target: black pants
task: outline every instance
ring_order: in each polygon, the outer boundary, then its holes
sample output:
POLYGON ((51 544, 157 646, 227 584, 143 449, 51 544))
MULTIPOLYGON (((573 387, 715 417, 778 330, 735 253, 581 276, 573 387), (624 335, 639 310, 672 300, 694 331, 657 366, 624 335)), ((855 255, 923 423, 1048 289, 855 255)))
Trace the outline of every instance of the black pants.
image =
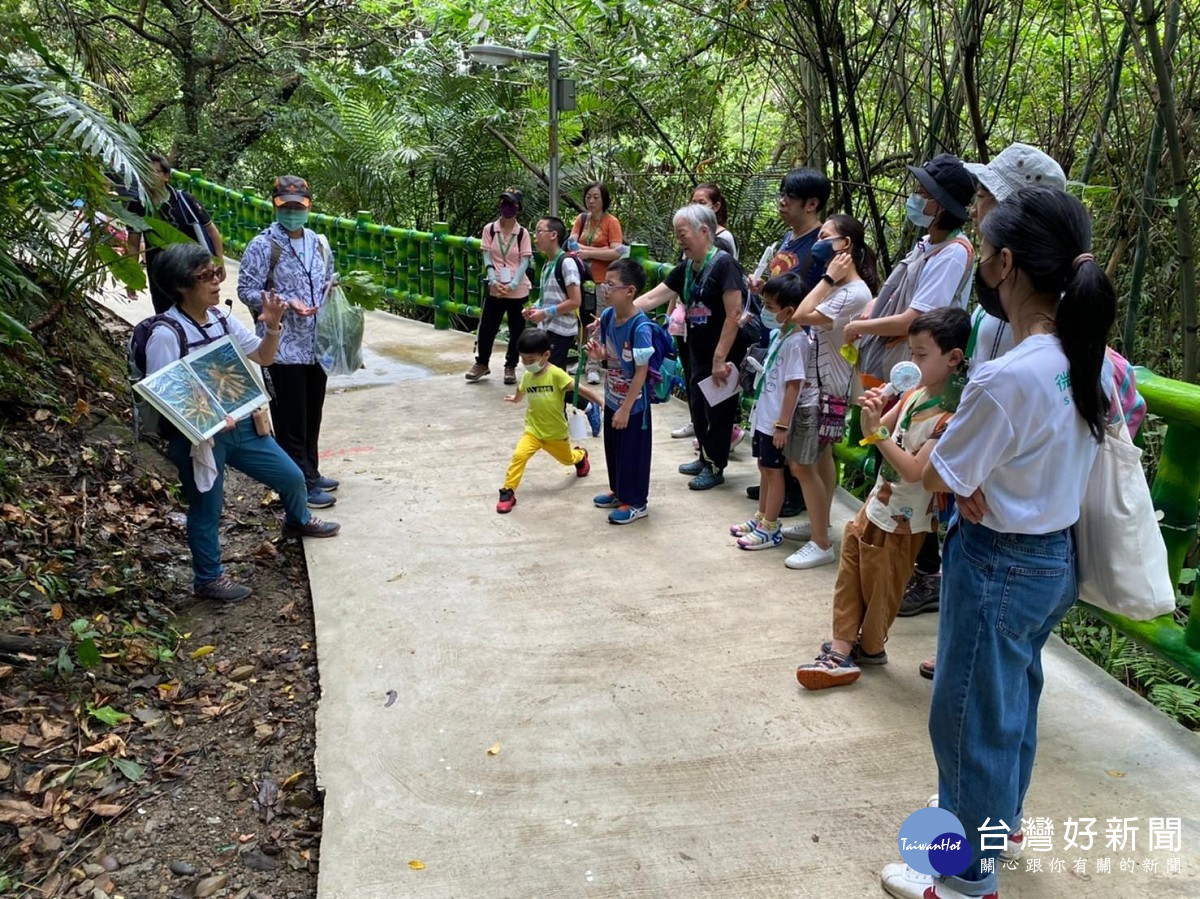
POLYGON ((485 300, 477 331, 476 363, 488 367, 497 333, 506 314, 508 317, 509 337, 505 357, 505 367, 515 368, 518 361, 517 343, 527 323, 521 313, 527 298, 508 298, 489 295, 485 300))
MULTIPOLYGON (((740 393, 714 406, 709 405, 697 383, 712 375, 713 347, 697 347, 694 341, 688 345, 691 352, 688 400, 695 435, 700 445, 702 458, 717 470, 723 470, 728 464, 733 426, 740 416, 740 393)), ((736 343, 727 360, 735 365, 739 365, 745 350, 736 343)), ((737 377, 736 369, 729 377, 737 377)))
POLYGON ((916 559, 915 566, 918 571, 924 574, 935 574, 940 571, 941 559, 939 545, 939 534, 937 530, 928 532, 916 559))
MULTIPOLYGON (((547 330, 546 333, 551 345, 550 363, 573 375, 570 369, 569 352, 577 346, 577 337, 562 335, 547 330)), ((567 391, 565 398, 568 405, 572 405, 582 409, 587 407, 588 402, 581 397, 577 397, 573 389, 567 391)))
POLYGON ((277 442, 303 472, 307 488, 311 490, 319 479, 318 444, 327 379, 325 372, 318 364, 277 364, 270 365, 269 370, 275 394, 271 407, 277 442))

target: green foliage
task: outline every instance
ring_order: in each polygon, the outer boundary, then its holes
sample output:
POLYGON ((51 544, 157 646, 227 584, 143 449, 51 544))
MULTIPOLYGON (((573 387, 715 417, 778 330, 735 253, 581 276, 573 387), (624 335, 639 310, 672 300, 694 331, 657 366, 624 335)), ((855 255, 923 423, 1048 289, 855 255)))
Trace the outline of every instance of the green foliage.
POLYGON ((109 726, 116 726, 129 720, 130 716, 127 714, 119 711, 110 706, 96 706, 89 701, 86 706, 86 710, 89 717, 109 726))

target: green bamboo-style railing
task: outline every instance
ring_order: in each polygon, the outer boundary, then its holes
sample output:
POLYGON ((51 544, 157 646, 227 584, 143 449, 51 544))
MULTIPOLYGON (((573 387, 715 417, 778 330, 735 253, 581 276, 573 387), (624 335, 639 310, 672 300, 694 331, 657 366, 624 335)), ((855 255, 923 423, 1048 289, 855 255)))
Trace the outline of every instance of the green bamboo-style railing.
MULTIPOLYGON (((311 216, 311 227, 328 237, 340 270, 369 272, 385 304, 398 312, 406 304, 433 309, 435 328, 451 328, 451 316, 479 317, 484 291, 479 239, 448 234, 448 226, 438 222, 430 233, 376 224, 367 212, 352 218, 315 214, 311 216)), ((1137 378, 1149 412, 1166 421, 1167 429, 1152 493, 1156 507, 1163 513, 1161 524, 1168 550, 1171 578, 1178 585, 1187 556, 1196 540, 1200 493, 1200 386, 1173 381, 1138 367, 1137 378)), ((210 211, 230 250, 240 253, 249 241, 275 220, 272 205, 249 189, 237 191, 203 179, 198 171, 175 172, 176 184, 190 191, 210 211)), ((1200 618, 1185 611, 1148 622, 1136 622, 1096 609, 1092 612, 1200 682, 1200 618)), ((856 444, 861 433, 854 414, 846 441, 834 447, 844 483, 861 496, 874 479, 874 454, 856 444)), ((649 259, 647 247, 633 244, 630 255, 643 264, 650 287, 665 278, 672 265, 649 259)))

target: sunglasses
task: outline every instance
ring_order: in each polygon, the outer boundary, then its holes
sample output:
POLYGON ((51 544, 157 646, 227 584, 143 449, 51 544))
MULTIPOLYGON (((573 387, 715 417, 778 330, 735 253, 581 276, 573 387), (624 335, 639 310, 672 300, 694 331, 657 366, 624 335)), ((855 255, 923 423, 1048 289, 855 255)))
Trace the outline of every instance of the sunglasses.
POLYGON ((195 280, 201 282, 211 282, 219 279, 219 271, 214 267, 210 267, 198 272, 194 276, 195 280))

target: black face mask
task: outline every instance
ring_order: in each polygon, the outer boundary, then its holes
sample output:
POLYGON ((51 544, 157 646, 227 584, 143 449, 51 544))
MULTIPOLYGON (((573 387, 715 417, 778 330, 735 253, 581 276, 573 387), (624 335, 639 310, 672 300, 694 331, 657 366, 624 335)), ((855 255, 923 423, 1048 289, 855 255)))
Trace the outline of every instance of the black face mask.
POLYGON ((1009 318, 1002 305, 999 292, 999 284, 993 286, 987 285, 983 279, 981 270, 982 260, 977 265, 975 276, 975 292, 980 305, 986 313, 995 317, 1004 322, 1009 322, 1009 318))

